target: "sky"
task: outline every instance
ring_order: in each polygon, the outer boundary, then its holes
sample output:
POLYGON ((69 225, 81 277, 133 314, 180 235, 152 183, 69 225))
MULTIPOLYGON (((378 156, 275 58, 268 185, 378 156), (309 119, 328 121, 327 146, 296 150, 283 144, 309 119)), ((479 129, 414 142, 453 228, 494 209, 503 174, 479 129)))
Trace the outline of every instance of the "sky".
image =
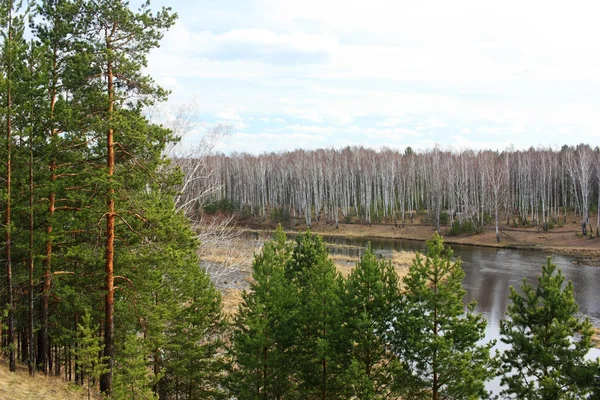
POLYGON ((170 6, 180 17, 149 57, 147 71, 162 86, 172 91, 169 102, 163 106, 170 116, 181 106, 192 108, 196 128, 185 136, 184 144, 194 146, 206 130, 218 124, 231 124, 231 133, 218 144, 217 151, 259 153, 284 150, 345 147, 349 145, 424 150, 437 146, 450 149, 496 149, 572 145, 584 142, 596 147, 600 142, 600 3, 589 1, 504 1, 304 0, 298 1, 276 0, 154 0, 153 7, 170 6))

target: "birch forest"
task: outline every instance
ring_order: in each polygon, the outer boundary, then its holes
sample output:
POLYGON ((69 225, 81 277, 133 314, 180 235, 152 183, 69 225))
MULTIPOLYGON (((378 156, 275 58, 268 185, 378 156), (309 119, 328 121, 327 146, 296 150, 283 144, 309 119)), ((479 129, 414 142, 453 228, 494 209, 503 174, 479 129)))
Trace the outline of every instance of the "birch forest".
MULTIPOLYGON (((446 151, 439 148, 415 153, 410 147, 403 152, 388 149, 376 150, 360 147, 349 147, 342 149, 299 150, 288 152, 257 155, 246 154, 216 155, 204 158, 205 166, 201 172, 204 178, 186 188, 185 194, 190 200, 202 193, 207 185, 220 189, 211 194, 212 202, 224 201, 244 215, 265 219, 271 218, 274 209, 293 218, 302 218, 308 227, 316 220, 338 225, 340 221, 354 221, 369 224, 376 222, 390 222, 401 225, 414 221, 415 214, 426 213, 426 220, 438 229, 441 224, 467 224, 474 227, 497 226, 504 223, 516 226, 532 225, 546 230, 557 224, 569 222, 566 217, 574 215, 584 235, 590 235, 600 224, 600 216, 594 222, 589 215, 600 207, 600 149, 581 144, 575 147, 564 146, 559 150, 543 148, 524 150, 507 150, 502 152, 465 150, 458 152, 446 151)), ((190 178, 197 172, 195 158, 181 157, 174 160, 190 178)))

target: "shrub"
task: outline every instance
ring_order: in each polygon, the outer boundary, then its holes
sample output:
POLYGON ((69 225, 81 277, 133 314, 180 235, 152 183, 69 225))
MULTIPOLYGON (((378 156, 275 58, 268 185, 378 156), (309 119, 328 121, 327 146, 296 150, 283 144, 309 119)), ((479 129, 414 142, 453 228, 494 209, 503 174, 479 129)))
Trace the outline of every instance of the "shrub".
POLYGON ((283 224, 289 224, 291 221, 291 215, 289 209, 285 208, 273 208, 271 212, 270 218, 272 222, 275 222, 283 224))
POLYGON ((455 236, 463 234, 473 234, 478 233, 477 227, 472 221, 468 220, 462 222, 456 221, 447 234, 449 236, 455 236))
POLYGON ((447 211, 443 211, 440 215, 440 224, 443 225, 448 225, 449 221, 450 221, 450 217, 447 211))
POLYGON ((210 202, 203 207, 205 213, 212 215, 219 213, 227 214, 231 214, 235 211, 235 207, 229 200, 223 199, 215 202, 210 202))

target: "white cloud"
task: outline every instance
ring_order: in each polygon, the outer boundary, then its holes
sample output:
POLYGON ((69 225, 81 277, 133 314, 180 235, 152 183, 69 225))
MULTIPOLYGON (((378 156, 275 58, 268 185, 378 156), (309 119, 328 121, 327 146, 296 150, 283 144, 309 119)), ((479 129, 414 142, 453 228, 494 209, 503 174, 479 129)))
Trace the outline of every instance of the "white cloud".
MULTIPOLYGON (((370 140, 393 144, 413 138, 415 147, 439 142, 446 145, 503 146, 509 138, 517 147, 544 144, 550 140, 572 144, 581 141, 596 143, 600 125, 597 112, 600 107, 600 48, 595 42, 600 35, 600 25, 596 21, 600 3, 575 1, 568 4, 552 2, 507 0, 500 3, 484 3, 475 0, 406 2, 347 0, 306 0, 302 2, 271 0, 252 0, 234 7, 228 2, 206 3, 172 4, 182 19, 165 37, 161 48, 150 55, 148 70, 160 84, 173 91, 173 101, 180 102, 197 95, 200 114, 236 123, 248 134, 263 134, 265 130, 243 124, 241 113, 247 118, 312 130, 295 132, 326 137, 334 143, 356 143, 364 139, 343 137, 347 134, 360 135, 354 127, 366 116, 374 126, 359 130, 370 140), (423 136, 411 136, 410 132, 421 132, 423 136)), ((309 146, 322 141, 307 139, 309 146)), ((270 146, 265 141, 251 146, 270 146)))
POLYGON ((299 133, 278 134, 270 133, 260 133, 256 134, 240 133, 236 133, 231 136, 226 138, 217 146, 217 150, 227 152, 245 152, 257 154, 264 152, 288 150, 293 150, 299 148, 318 148, 324 146, 326 142, 326 138, 321 135, 315 135, 299 133))
POLYGON ((393 117, 389 117, 382 121, 375 124, 378 126, 387 127, 391 127, 410 122, 410 119, 408 118, 393 117))
POLYGON ((285 127, 285 131, 292 132, 314 133, 321 134, 328 134, 332 132, 332 129, 328 127, 309 125, 289 125, 285 127))
POLYGON ((296 107, 292 108, 286 108, 283 110, 286 114, 295 118, 306 120, 312 122, 319 123, 323 122, 323 119, 316 110, 312 110, 307 108, 301 108, 296 107))
POLYGON ((228 108, 216 114, 216 117, 222 119, 229 121, 242 121, 242 119, 238 113, 234 110, 230 108, 228 108))

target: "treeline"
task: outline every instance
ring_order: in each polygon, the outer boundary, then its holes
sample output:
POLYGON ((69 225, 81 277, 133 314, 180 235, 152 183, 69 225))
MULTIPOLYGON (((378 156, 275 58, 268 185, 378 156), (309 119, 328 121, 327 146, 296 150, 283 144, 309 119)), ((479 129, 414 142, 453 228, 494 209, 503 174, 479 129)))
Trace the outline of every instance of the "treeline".
POLYGON ((565 285, 563 276, 549 260, 542 270, 536 289, 524 281, 520 293, 511 287, 509 311, 500 325, 503 352, 490 354, 494 342, 483 343, 486 321, 474 311, 475 303, 464 306, 461 281, 464 277, 460 259, 456 259, 437 234, 429 241, 426 256, 418 255, 401 284, 390 261, 380 260, 369 247, 348 277, 343 278, 330 260, 321 238, 308 232, 298 235, 293 243, 287 241, 280 228, 273 238, 254 259, 251 291, 243 293, 243 301, 235 318, 229 351, 231 359, 224 386, 235 399, 475 399, 490 397, 485 384, 496 377, 502 382, 501 398, 537 399, 579 399, 600 397, 600 360, 586 361, 585 357, 591 347, 592 328, 589 320, 582 321, 574 317, 578 310, 571 283, 565 285))
POLYGON ((2 350, 14 372, 18 360, 28 364, 31 375, 37 372, 61 376, 71 381, 98 385, 104 394, 117 398, 151 398, 157 394, 164 398, 198 398, 222 371, 219 351, 223 326, 219 294, 206 274, 199 268, 195 235, 184 216, 175 212, 174 199, 182 176, 163 155, 165 147, 176 140, 172 132, 147 120, 142 111, 168 94, 143 73, 148 52, 157 46, 164 32, 174 23, 176 15, 166 8, 153 13, 147 2, 134 12, 126 2, 110 0, 42 0, 26 4, 10 0, 0 0, 0 215, 2 219, 0 254, 2 272, 0 325, 2 350))
MULTIPOLYGON (((512 225, 536 225, 544 229, 566 222, 567 212, 574 212, 582 226, 582 235, 592 234, 591 209, 597 210, 600 203, 600 149, 581 144, 575 147, 563 146, 560 151, 542 148, 523 151, 507 150, 502 152, 465 150, 460 152, 444 151, 438 148, 418 153, 408 148, 403 153, 387 149, 379 151, 358 147, 264 154, 256 156, 248 154, 218 155, 207 158, 212 185, 222 188, 212 196, 215 203, 224 199, 245 215, 269 218, 272 211, 283 212, 293 218, 304 218, 307 225, 324 216, 327 222, 336 225, 341 221, 355 219, 370 223, 374 220, 403 224, 421 210, 426 210, 429 222, 439 228, 440 224, 465 224, 475 227, 491 224, 499 225, 503 220, 512 225)), ((190 160, 176 160, 189 171, 195 164, 190 160)), ((191 199, 202 187, 189 186, 188 195, 191 199)), ((595 227, 600 225, 600 216, 595 227)))

